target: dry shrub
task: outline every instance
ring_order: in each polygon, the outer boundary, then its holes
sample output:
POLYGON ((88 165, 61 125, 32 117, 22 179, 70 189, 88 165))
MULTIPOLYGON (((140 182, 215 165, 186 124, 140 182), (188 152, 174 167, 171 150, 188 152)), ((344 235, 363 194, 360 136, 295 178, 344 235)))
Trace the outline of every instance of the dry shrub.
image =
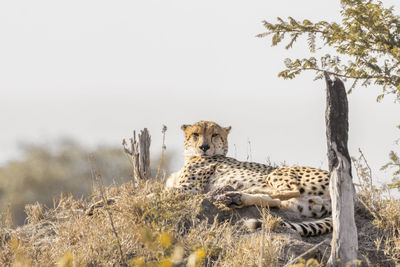
MULTIPOLYGON (((0 252, 0 266, 55 266, 108 266, 125 264, 129 266, 171 266, 181 264, 191 266, 249 266, 259 263, 262 254, 262 266, 274 266, 285 241, 276 236, 270 235, 270 228, 263 230, 265 234, 249 233, 244 228, 244 223, 233 224, 229 222, 224 223, 201 221, 196 216, 201 210, 201 201, 205 196, 186 196, 162 191, 163 183, 148 181, 138 185, 127 183, 120 186, 109 186, 104 188, 104 193, 107 199, 114 199, 114 204, 107 206, 100 206, 94 209, 92 217, 84 213, 90 206, 101 201, 100 192, 95 191, 90 200, 76 199, 71 196, 61 196, 53 209, 46 208, 39 204, 26 206, 27 222, 23 227, 12 230, 11 238, 4 238, 0 252), (108 211, 112 217, 114 228, 110 224, 108 211), (119 244, 124 256, 119 253, 119 244), (113 233, 114 229, 118 233, 117 237, 113 233)), ((265 216, 266 225, 275 226, 278 221, 270 215, 265 216)))
MULTIPOLYGON (((72 193, 75 197, 88 196, 92 190, 90 161, 88 155, 91 153, 95 155, 97 163, 101 172, 105 185, 109 185, 114 183, 119 184, 132 180, 130 167, 127 159, 120 147, 113 147, 103 146, 92 149, 85 148, 71 139, 66 139, 48 143, 36 144, 26 144, 21 147, 21 159, 12 161, 0 167, 0 212, 5 211, 10 204, 11 213, 16 226, 23 225, 26 218, 24 211, 24 205, 38 202, 48 207, 53 205, 53 198, 62 192, 67 193, 72 193)), ((163 167, 167 172, 172 161, 173 152, 165 152, 162 157, 163 167)), ((153 168, 157 168, 160 163, 159 155, 155 155, 154 159, 149 163, 153 168)), ((158 169, 153 169, 151 173, 156 173, 158 169)), ((162 172, 158 175, 162 176, 162 172)))
MULTIPOLYGON (((163 184, 158 181, 147 181, 139 184, 127 183, 120 186, 105 186, 103 192, 107 200, 114 200, 110 206, 99 205, 94 208, 91 216, 86 215, 87 210, 102 199, 99 189, 95 188, 89 199, 76 199, 71 195, 61 196, 51 209, 37 203, 26 206, 27 220, 24 226, 16 229, 0 232, 1 247, 0 252, 0 266, 116 266, 121 265, 130 266, 278 266, 290 260, 284 255, 290 236, 277 234, 271 232, 281 221, 267 212, 263 213, 264 222, 262 231, 251 233, 244 229, 245 222, 241 221, 237 223, 200 220, 197 215, 202 212, 203 195, 193 196, 186 196, 163 191, 163 184), (112 219, 114 227, 110 224, 110 214, 112 219)), ((362 181, 358 197, 374 218, 374 224, 381 233, 374 236, 377 249, 389 255, 397 262, 400 257, 400 240, 398 231, 400 224, 400 202, 386 194, 386 189, 377 189, 371 185, 370 173, 362 160, 355 163, 362 181)), ((304 262, 305 267, 316 263, 316 261, 304 262)))
MULTIPOLYGON (((277 266, 288 260, 284 253, 284 248, 288 245, 290 236, 277 234, 271 232, 281 221, 267 212, 263 213, 264 222, 262 231, 250 233, 245 229, 243 220, 237 223, 200 220, 197 215, 201 213, 203 195, 187 196, 163 191, 163 184, 158 181, 147 181, 139 184, 127 183, 120 186, 106 186, 103 193, 108 200, 114 199, 113 204, 108 206, 100 205, 94 209, 92 217, 86 214, 87 209, 102 200, 100 191, 96 187, 88 199, 77 199, 70 195, 66 196, 62 195, 51 209, 37 203, 26 207, 27 220, 24 226, 16 229, 0 232, 0 266, 116 266, 121 265, 136 266, 277 266), (114 228, 110 222, 110 214, 113 222, 114 228)), ((374 219, 373 223, 380 232, 375 239, 377 250, 383 251, 397 262, 400 258, 400 202, 388 194, 386 188, 377 189, 371 185, 371 174, 365 162, 361 158, 354 163, 360 178, 359 198, 374 219)))
POLYGON ((273 235, 269 232, 263 233, 258 232, 250 235, 239 238, 230 243, 225 255, 223 263, 219 266, 277 266, 285 244, 288 243, 288 239, 277 235, 273 235))
POLYGON ((371 169, 361 151, 361 156, 357 159, 353 159, 357 174, 360 182, 358 190, 358 199, 373 217, 373 224, 380 230, 379 237, 375 240, 375 244, 378 250, 383 250, 384 253, 392 258, 397 264, 400 260, 400 200, 393 197, 390 193, 390 189, 386 186, 384 186, 377 188, 372 184, 373 179, 371 169))

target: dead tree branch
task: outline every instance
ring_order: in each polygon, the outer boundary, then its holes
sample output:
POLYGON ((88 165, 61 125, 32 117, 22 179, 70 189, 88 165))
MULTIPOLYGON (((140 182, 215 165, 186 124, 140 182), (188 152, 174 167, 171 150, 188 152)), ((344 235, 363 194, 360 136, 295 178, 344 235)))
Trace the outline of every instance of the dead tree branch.
POLYGON ((326 72, 324 73, 327 86, 326 128, 330 177, 330 184, 329 186, 332 205, 333 232, 331 244, 331 254, 328 262, 328 266, 357 266, 357 255, 358 247, 357 230, 354 217, 354 201, 355 189, 352 181, 351 166, 351 162, 347 146, 348 136, 348 104, 346 92, 343 82, 337 77, 333 82, 326 72))
POLYGON ((124 152, 129 155, 133 169, 134 177, 137 182, 149 179, 151 175, 150 170, 150 150, 151 138, 147 129, 148 128, 144 128, 138 135, 138 141, 136 135, 136 131, 133 132, 133 138, 129 139, 130 143, 129 146, 124 138, 122 143, 124 150, 124 152))

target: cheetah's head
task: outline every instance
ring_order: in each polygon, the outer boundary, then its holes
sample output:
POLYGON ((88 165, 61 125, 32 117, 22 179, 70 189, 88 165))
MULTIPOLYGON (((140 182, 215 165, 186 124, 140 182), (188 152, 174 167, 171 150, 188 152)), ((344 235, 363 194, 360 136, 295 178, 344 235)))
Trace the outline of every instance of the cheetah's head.
POLYGON ((182 125, 181 128, 185 133, 184 152, 185 159, 195 156, 199 156, 206 157, 217 155, 223 155, 225 156, 228 150, 228 144, 227 137, 231 129, 231 126, 224 128, 213 122, 205 121, 200 121, 193 125, 182 125))

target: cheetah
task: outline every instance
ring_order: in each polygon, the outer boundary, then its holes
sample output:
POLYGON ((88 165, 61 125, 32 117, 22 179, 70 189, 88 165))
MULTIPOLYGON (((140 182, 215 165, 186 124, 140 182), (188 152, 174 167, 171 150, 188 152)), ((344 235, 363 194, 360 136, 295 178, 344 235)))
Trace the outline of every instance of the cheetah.
MULTIPOLYGON (((244 162, 226 156, 228 149, 227 137, 232 127, 222 127, 215 122, 201 121, 193 125, 181 125, 185 135, 184 146, 184 167, 178 172, 173 174, 167 179, 166 188, 175 190, 185 193, 201 194, 220 190, 222 193, 215 200, 229 208, 240 208, 253 205, 261 207, 276 207, 298 213, 302 216, 307 217, 321 218, 331 214, 331 208, 329 192, 329 179, 328 172, 315 168, 298 166, 292 167, 275 167, 253 162, 244 162)), ((331 217, 312 222, 298 223, 283 222, 284 226, 291 228, 303 236, 317 235, 330 232, 332 228, 331 217)))

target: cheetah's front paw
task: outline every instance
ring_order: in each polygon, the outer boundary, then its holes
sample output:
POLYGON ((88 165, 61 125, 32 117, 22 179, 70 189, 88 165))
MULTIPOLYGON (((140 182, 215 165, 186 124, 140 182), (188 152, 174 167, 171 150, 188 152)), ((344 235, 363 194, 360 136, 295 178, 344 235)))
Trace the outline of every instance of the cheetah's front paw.
POLYGON ((223 194, 216 197, 215 201, 217 204, 221 204, 227 207, 232 209, 235 208, 239 208, 243 207, 244 204, 242 200, 242 194, 238 192, 227 192, 223 194))

